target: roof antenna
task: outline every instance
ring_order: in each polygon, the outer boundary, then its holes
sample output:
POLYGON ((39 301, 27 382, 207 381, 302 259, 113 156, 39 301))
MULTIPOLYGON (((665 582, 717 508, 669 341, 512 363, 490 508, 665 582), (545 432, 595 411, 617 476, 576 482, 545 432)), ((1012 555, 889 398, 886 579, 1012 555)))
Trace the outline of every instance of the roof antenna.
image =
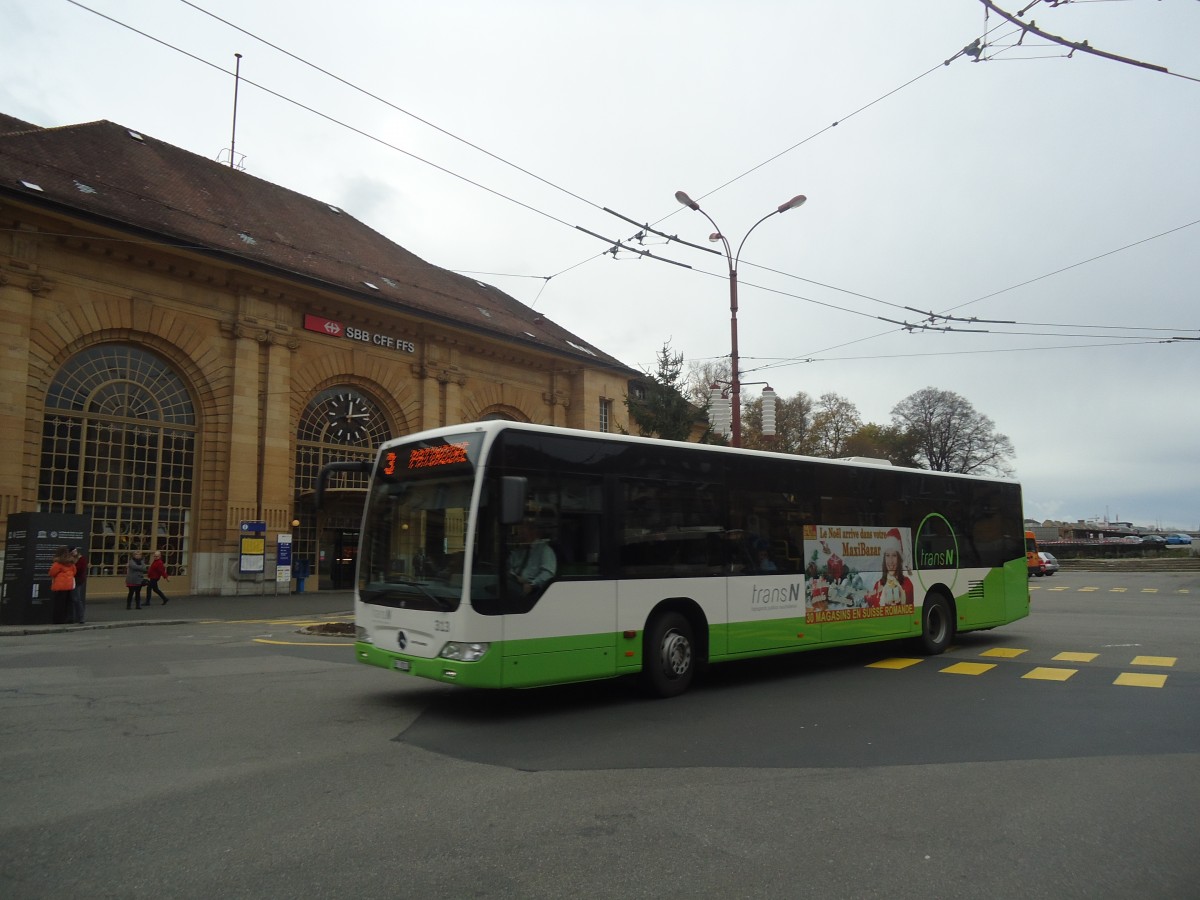
POLYGON ((235 66, 235 85, 233 109, 233 118, 229 166, 232 168, 237 168, 235 163, 236 157, 235 149, 236 147, 236 128, 237 112, 238 90, 240 83, 240 62, 243 54, 235 52, 236 63, 235 66))

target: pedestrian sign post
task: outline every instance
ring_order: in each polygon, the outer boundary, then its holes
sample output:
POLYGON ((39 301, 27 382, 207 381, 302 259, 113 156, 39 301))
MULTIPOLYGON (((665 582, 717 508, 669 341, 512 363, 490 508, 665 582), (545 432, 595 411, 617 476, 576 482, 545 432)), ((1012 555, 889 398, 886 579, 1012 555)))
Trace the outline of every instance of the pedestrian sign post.
POLYGON ((292 577, 292 534, 278 534, 277 539, 276 584, 289 584, 292 577))
POLYGON ((265 549, 266 541, 265 537, 266 525, 265 521, 243 521, 240 525, 240 539, 239 570, 240 574, 262 574, 265 570, 265 549))

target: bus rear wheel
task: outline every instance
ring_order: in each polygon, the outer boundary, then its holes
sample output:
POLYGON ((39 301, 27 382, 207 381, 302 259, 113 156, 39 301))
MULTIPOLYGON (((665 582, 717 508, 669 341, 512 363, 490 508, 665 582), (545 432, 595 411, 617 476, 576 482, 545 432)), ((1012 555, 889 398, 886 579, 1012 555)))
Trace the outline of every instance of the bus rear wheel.
POLYGON ((648 692, 657 697, 664 698, 676 696, 686 691, 692 682, 696 666, 695 640, 690 622, 681 613, 669 612, 654 618, 646 630, 644 637, 643 668, 643 683, 648 692))
POLYGON ((921 643, 925 652, 930 655, 938 655, 945 651, 952 641, 954 634, 954 619, 950 604, 941 593, 930 593, 925 598, 923 606, 921 643))

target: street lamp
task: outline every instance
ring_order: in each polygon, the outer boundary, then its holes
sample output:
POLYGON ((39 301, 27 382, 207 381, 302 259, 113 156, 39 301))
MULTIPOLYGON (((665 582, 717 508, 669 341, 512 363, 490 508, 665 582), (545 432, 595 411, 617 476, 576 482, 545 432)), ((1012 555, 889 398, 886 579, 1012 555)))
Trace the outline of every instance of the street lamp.
POLYGON ((740 377, 737 332, 737 266, 742 249, 750 234, 764 221, 772 216, 800 206, 807 200, 805 195, 797 195, 763 217, 750 228, 740 242, 736 253, 731 252, 730 243, 712 218, 693 200, 684 191, 677 191, 674 196, 678 202, 704 215, 716 230, 708 239, 714 242, 719 241, 723 244, 729 274, 731 325, 731 393, 732 446, 741 447, 740 377))

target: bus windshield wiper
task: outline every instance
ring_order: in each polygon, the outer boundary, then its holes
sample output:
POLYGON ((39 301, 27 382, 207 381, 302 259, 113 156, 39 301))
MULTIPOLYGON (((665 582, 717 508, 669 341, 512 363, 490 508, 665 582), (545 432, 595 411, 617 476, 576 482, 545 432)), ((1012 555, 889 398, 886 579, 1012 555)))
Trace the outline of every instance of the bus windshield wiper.
POLYGON ((399 579, 394 582, 409 587, 416 588, 440 610, 444 612, 448 612, 454 609, 453 605, 431 592, 422 584, 416 581, 399 579))

